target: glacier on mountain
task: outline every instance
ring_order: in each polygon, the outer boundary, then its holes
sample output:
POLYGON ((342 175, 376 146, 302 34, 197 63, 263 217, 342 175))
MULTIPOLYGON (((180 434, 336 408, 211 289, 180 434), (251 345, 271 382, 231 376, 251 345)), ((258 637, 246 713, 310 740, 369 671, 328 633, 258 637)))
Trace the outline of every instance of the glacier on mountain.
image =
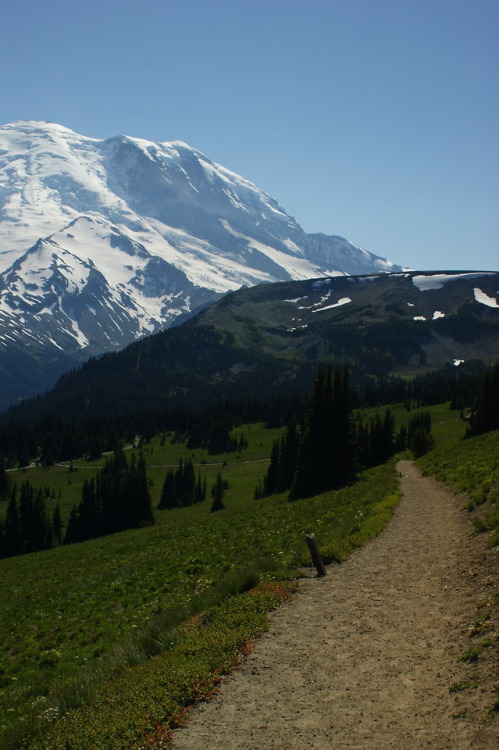
POLYGON ((82 136, 58 124, 24 120, 0 126, 0 349, 36 342, 44 350, 85 357, 121 347, 135 339, 170 326, 177 317, 243 286, 316 277, 397 271, 402 269, 342 238, 306 233, 272 198, 248 180, 223 167, 181 141, 157 143, 122 135, 103 140, 82 136))

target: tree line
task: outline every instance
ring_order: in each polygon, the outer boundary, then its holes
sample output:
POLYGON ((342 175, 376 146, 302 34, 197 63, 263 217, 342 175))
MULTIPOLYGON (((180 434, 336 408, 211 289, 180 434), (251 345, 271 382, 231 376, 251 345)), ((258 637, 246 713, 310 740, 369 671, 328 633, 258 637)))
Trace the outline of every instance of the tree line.
POLYGON ((290 500, 311 496, 343 487, 354 482, 360 470, 382 463, 397 452, 411 448, 416 456, 422 455, 433 447, 433 438, 431 434, 431 418, 429 412, 421 412, 410 418, 407 427, 403 426, 396 434, 393 415, 389 407, 382 418, 379 413, 367 420, 360 415, 353 417, 353 400, 347 367, 337 367, 333 372, 331 366, 319 366, 307 414, 301 426, 291 423, 273 446, 268 471, 255 490, 255 498, 261 498, 275 493, 288 492, 290 500))
POLYGON ((141 452, 137 460, 134 454, 128 462, 123 450, 119 449, 107 459, 104 468, 98 471, 95 478, 83 483, 81 502, 71 510, 64 539, 64 544, 79 542, 129 529, 152 525, 154 520, 144 458, 141 452))
MULTIPOLYGON (((107 459, 105 465, 91 480, 84 480, 80 502, 71 509, 65 532, 58 501, 50 517, 45 502, 47 497, 55 498, 53 491, 34 488, 27 480, 19 486, 10 479, 0 459, 0 501, 8 502, 5 517, 0 522, 0 558, 49 549, 60 544, 71 544, 134 528, 152 525, 154 520, 145 461, 142 453, 128 460, 121 448, 107 459)), ((185 507, 205 501, 207 494, 206 477, 202 478, 200 471, 196 477, 191 459, 181 460, 176 471, 168 469, 163 485, 158 510, 185 507)), ((224 508, 223 498, 229 484, 219 472, 211 490, 212 503, 209 512, 215 512, 224 508)))
POLYGON ((205 501, 207 492, 206 477, 202 480, 200 471, 196 479, 193 465, 191 460, 184 461, 180 458, 177 470, 168 470, 162 488, 160 499, 157 507, 159 510, 190 506, 205 501))
MULTIPOLYGON (((230 433, 240 425, 261 422, 270 427, 284 426, 293 421, 297 424, 302 421, 307 410, 309 389, 305 389, 305 382, 313 383, 315 366, 309 362, 310 374, 294 393, 281 392, 270 399, 252 397, 218 401, 206 406, 193 409, 178 406, 162 407, 155 410, 131 410, 126 414, 111 414, 101 417, 95 415, 70 419, 51 414, 29 416, 29 401, 22 412, 23 418, 15 418, 16 410, 0 415, 0 452, 9 467, 26 466, 35 460, 45 467, 57 462, 86 458, 92 460, 100 458, 104 452, 114 451, 121 444, 132 444, 138 435, 143 444, 147 444, 153 436, 162 433, 172 433, 179 442, 188 442, 190 448, 204 447, 212 454, 244 450, 244 436, 234 439, 230 433)), ((452 409, 472 408, 483 369, 479 362, 462 364, 459 368, 450 366, 438 372, 416 377, 411 382, 398 377, 367 374, 358 374, 351 386, 352 401, 356 409, 410 401, 422 407, 450 400, 452 409)), ((137 403, 131 395, 128 403, 137 403)))
POLYGON ((467 437, 499 429, 499 361, 494 365, 489 367, 480 380, 471 412, 469 422, 469 427, 467 431, 467 437))
MULTIPOLYGON (((290 499, 314 495, 353 483, 360 470, 383 462, 396 452, 410 448, 416 457, 425 453, 434 446, 429 412, 418 412, 396 433, 390 408, 367 419, 361 415, 353 416, 353 408, 356 403, 347 368, 321 365, 317 371, 308 410, 301 421, 294 419, 303 407, 294 408, 285 398, 274 411, 267 405, 268 426, 278 426, 285 413, 293 417, 279 440, 274 443, 267 473, 255 491, 255 498, 288 491, 290 499)), ((6 471, 7 463, 0 452, 0 499, 7 502, 5 517, 0 522, 0 556, 4 557, 49 548, 60 543, 73 543, 154 522, 144 459, 142 455, 127 460, 120 445, 93 480, 84 482, 80 503, 72 508, 64 536, 58 502, 50 517, 45 502, 47 491, 33 488, 27 480, 19 486, 11 482, 6 471)), ((210 413, 213 419, 211 434, 218 450, 223 443, 226 450, 244 450, 247 444, 244 436, 230 437, 230 431, 248 405, 243 400, 233 409, 227 403, 221 414, 205 411, 202 419, 194 413, 177 412, 176 417, 176 439, 205 443, 210 413)), ((206 480, 195 476, 192 461, 180 461, 176 471, 168 470, 157 509, 183 507, 204 501, 207 494, 206 480)), ((478 382, 467 435, 499 429, 499 363, 487 369, 478 382)), ((213 512, 223 508, 223 496, 227 487, 220 473, 211 491, 213 512)), ((33 432, 31 442, 17 425, 17 434, 29 457, 35 441, 33 432)), ((137 422, 128 426, 129 437, 136 434, 137 422)), ((254 402, 254 413, 262 414, 261 405, 254 402)), ((46 417, 45 426, 54 426, 53 418, 46 417)), ((112 440, 118 440, 119 429, 115 429, 112 440)), ((0 428, 0 438, 5 440, 6 434, 0 428)), ((407 410, 414 404, 407 400, 407 410)))
POLYGON ((5 518, 0 521, 0 557, 8 557, 48 549, 61 542, 62 523, 59 504, 56 503, 52 516, 47 511, 45 499, 47 492, 40 488, 36 489, 28 481, 24 481, 19 488, 14 482, 9 482, 4 470, 0 466, 0 499, 7 502, 5 518))
POLYGON ((47 511, 45 499, 47 492, 32 486, 27 480, 19 486, 10 480, 0 463, 0 499, 7 500, 6 518, 0 521, 0 557, 8 557, 51 548, 60 544, 70 544, 141 526, 150 525, 154 522, 144 460, 141 454, 137 460, 134 455, 128 463, 123 451, 119 450, 107 460, 105 467, 97 472, 96 477, 84 482, 80 502, 72 508, 64 535, 60 507, 57 501, 51 517, 47 511))

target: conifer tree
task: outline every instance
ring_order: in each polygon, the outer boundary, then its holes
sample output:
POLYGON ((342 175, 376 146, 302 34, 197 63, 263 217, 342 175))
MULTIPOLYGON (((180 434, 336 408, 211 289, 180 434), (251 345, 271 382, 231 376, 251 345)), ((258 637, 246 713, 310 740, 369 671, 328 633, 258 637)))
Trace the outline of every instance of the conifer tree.
POLYGON ((38 550, 45 550, 53 547, 53 536, 52 527, 40 489, 34 494, 33 505, 33 532, 32 547, 33 551, 38 550))
POLYGON ((79 541, 95 538, 101 536, 101 511, 100 504, 96 496, 94 478, 89 481, 85 480, 83 484, 81 500, 77 508, 78 528, 77 536, 79 541))
POLYGON ((275 493, 279 493, 287 491, 291 487, 295 471, 299 445, 299 436, 294 421, 288 425, 284 434, 280 440, 276 440, 273 445, 269 467, 267 473, 262 482, 255 490, 255 499, 259 499, 275 493))
POLYGON ((395 452, 399 452, 404 451, 407 447, 407 429, 405 425, 402 425, 397 435, 394 448, 395 452))
POLYGON ((431 433, 431 416, 429 412, 419 412, 409 419, 407 430, 407 446, 413 453, 416 458, 420 457, 426 453, 434 447, 434 439, 431 433))
POLYGON ((21 484, 19 496, 19 553, 27 553, 34 550, 33 542, 35 537, 34 518, 34 494, 33 489, 29 483, 26 481, 21 484))
POLYGON ((173 471, 169 470, 166 475, 162 488, 160 499, 157 507, 159 510, 166 509, 171 509, 178 506, 178 501, 176 493, 176 488, 175 475, 173 471))
POLYGON ((118 449, 115 455, 108 459, 104 468, 97 473, 96 477, 83 485, 81 502, 71 512, 64 539, 65 544, 93 538, 144 525, 149 525, 154 522, 144 456, 141 452, 138 461, 133 454, 129 465, 122 450, 118 449))
POLYGON ((3 556, 7 557, 19 554, 21 553, 19 539, 19 517, 17 501, 15 493, 12 493, 7 508, 4 530, 4 545, 3 556))
POLYGON ((470 425, 466 435, 469 436, 479 434, 499 429, 499 361, 493 366, 488 368, 480 380, 477 391, 474 408, 470 417, 470 425))
POLYGON ((64 544, 71 544, 80 541, 79 537, 78 524, 78 518, 76 505, 73 505, 70 514, 67 524, 66 528, 66 532, 64 538, 64 544))
POLYGON ((382 430, 383 450, 383 461, 387 461, 394 453, 395 449, 395 421, 391 410, 388 406, 385 411, 382 430))
POLYGON ((57 502, 55 506, 52 518, 52 525, 53 535, 55 543, 60 544, 62 540, 62 520, 59 503, 57 502))
POLYGON ((5 460, 3 456, 0 456, 0 501, 8 499, 7 498, 9 487, 9 478, 5 469, 5 460))
POLYGON ((351 416, 352 400, 346 367, 336 367, 333 377, 330 365, 326 372, 320 365, 316 377, 310 406, 301 435, 294 478, 290 493, 290 499, 309 496, 344 486, 354 480, 358 469, 357 449, 354 441, 355 432, 351 416))
POLYGON ((209 454, 218 454, 226 452, 230 439, 229 431, 230 433, 231 425, 228 420, 221 417, 214 420, 208 442, 208 450, 209 454))
POLYGON ((293 481, 298 453, 299 445, 299 435, 295 423, 291 422, 288 426, 281 441, 279 460, 279 467, 276 491, 278 493, 284 492, 290 489, 293 481))
POLYGON ((195 424, 191 429, 189 433, 189 438, 186 445, 187 449, 191 450, 202 447, 204 443, 204 434, 202 429, 199 424, 195 424))
POLYGON ((280 441, 276 440, 273 444, 269 467, 263 483, 263 496, 268 496, 277 492, 277 487, 279 475, 280 459, 280 441))
POLYGON ((211 513, 219 511, 225 509, 225 504, 224 506, 223 499, 226 485, 225 484, 220 471, 217 475, 215 484, 213 485, 212 492, 213 501, 210 510, 211 513))
POLYGON ((320 364, 315 380, 310 407, 302 433, 297 459, 296 469, 290 495, 292 498, 303 497, 316 494, 327 489, 326 474, 328 470, 323 462, 331 458, 327 455, 332 447, 329 432, 329 422, 332 417, 331 401, 332 397, 330 375, 330 368, 328 368, 328 376, 325 375, 323 366, 320 364))
POLYGON ((137 462, 136 473, 134 480, 134 487, 136 495, 134 501, 133 526, 137 526, 152 525, 154 522, 151 499, 147 478, 146 463, 142 451, 137 462))

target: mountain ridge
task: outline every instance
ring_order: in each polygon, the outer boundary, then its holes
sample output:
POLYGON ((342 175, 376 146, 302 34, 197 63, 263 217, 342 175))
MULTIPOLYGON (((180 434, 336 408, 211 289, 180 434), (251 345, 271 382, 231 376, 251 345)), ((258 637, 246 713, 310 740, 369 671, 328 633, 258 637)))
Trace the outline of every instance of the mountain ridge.
POLYGON ((58 363, 59 372, 95 354, 116 349, 171 325, 177 316, 244 286, 320 276, 396 271, 401 268, 340 237, 305 233, 274 199, 245 178, 216 163, 181 141, 157 143, 122 135, 102 140, 83 136, 55 123, 24 121, 0 126, 0 367, 10 378, 10 398, 17 399, 47 388, 53 383, 43 375, 44 360, 58 363), (8 373, 13 346, 27 351, 23 367, 8 373), (28 354, 28 347, 36 349, 36 358, 28 354))
POLYGON ((189 409, 220 401, 247 398, 266 399, 308 391, 318 362, 348 363, 354 382, 384 382, 393 375, 407 377, 477 365, 484 366, 499 357, 499 273, 483 271, 423 272, 419 271, 370 276, 322 278, 260 285, 229 293, 179 325, 132 343, 121 351, 103 355, 64 375, 46 396, 31 400, 10 410, 10 416, 26 418, 48 412, 78 419, 102 414, 177 408, 189 409))

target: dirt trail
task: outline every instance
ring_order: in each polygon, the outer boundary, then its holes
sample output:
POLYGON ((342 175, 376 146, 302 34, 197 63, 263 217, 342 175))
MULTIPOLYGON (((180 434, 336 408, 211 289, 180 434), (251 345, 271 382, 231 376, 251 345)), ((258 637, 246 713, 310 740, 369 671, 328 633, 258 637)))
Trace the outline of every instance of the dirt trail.
POLYGON ((475 604, 482 584, 470 572, 484 543, 470 538, 468 518, 461 512, 462 502, 431 478, 424 478, 409 461, 399 463, 404 497, 391 522, 381 535, 340 566, 331 566, 325 578, 303 578, 294 601, 276 610, 269 629, 241 668, 225 680, 215 700, 195 708, 188 727, 175 732, 173 750, 325 750, 351 748, 373 750, 428 748, 432 750, 485 749, 498 747, 497 721, 483 719, 493 698, 483 690, 449 693, 450 685, 469 678, 471 666, 459 662, 459 657, 471 644, 466 630, 476 615, 475 604))

